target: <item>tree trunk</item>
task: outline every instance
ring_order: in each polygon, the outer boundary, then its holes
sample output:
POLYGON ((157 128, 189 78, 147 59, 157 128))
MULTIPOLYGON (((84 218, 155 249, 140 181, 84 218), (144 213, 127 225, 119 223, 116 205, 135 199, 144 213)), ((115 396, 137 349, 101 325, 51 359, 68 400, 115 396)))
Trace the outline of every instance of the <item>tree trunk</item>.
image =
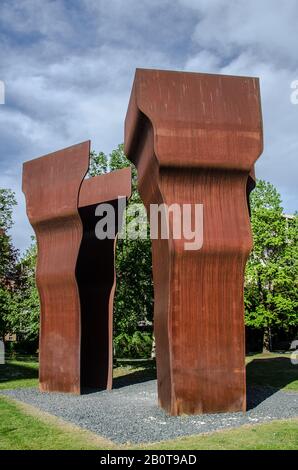
POLYGON ((270 352, 272 349, 272 338, 271 329, 269 326, 264 328, 263 343, 263 352, 270 352))
POLYGON ((152 347, 151 352, 151 359, 155 359, 156 357, 156 349, 155 340, 155 336, 153 335, 152 347))

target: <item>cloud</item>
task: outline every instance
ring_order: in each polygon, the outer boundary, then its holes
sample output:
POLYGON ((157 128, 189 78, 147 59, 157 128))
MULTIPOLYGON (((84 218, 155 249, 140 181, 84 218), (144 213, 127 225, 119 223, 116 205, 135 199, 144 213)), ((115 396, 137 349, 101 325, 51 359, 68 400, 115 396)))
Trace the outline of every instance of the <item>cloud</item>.
POLYGON ((298 117, 298 106, 294 106, 290 101, 291 83, 298 75, 297 53, 293 45, 297 43, 298 37, 297 21, 298 19, 297 2, 290 0, 281 6, 277 0, 249 1, 236 1, 226 2, 222 0, 202 1, 180 0, 181 5, 192 9, 198 18, 192 37, 193 41, 203 50, 188 57, 184 69, 226 74, 256 76, 260 77, 264 132, 264 152, 256 166, 257 176, 270 181, 281 191, 286 210, 290 212, 297 210, 297 199, 298 141, 297 137, 298 117))
POLYGON ((232 0, 228 2, 224 0, 199 1, 195 0, 180 0, 180 5, 192 8, 197 17, 197 23, 192 38, 199 44, 202 49, 219 50, 224 57, 232 57, 240 50, 246 50, 256 53, 260 59, 274 63, 284 63, 288 66, 297 66, 297 55, 294 45, 297 38, 297 0, 289 0, 281 5, 280 0, 252 0, 248 1, 242 0, 232 0))
POLYGON ((2 0, 0 4, 1 77, 6 86, 6 105, 0 105, 0 187, 10 187, 16 191, 19 204, 15 214, 14 240, 18 247, 25 249, 30 242, 31 231, 25 214, 24 199, 21 192, 21 168, 24 161, 90 138, 94 149, 109 152, 123 141, 123 124, 134 73, 136 67, 171 69, 260 76, 265 135, 265 151, 257 167, 258 175, 273 182, 282 193, 286 209, 289 213, 296 209, 297 140, 298 106, 290 103, 290 83, 298 77, 297 54, 295 48, 298 38, 296 1, 289 0, 282 5, 276 0, 251 1, 191 0, 126 0, 78 0, 74 2, 63 0, 50 0, 34 1, 2 0))

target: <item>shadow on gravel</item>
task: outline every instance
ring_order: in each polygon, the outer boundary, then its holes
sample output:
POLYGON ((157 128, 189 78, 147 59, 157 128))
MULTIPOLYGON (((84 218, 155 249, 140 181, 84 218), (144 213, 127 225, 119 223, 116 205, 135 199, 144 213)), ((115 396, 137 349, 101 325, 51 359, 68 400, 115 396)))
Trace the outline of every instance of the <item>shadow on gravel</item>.
POLYGON ((143 370, 136 371, 123 376, 114 378, 113 381, 113 388, 116 389, 127 386, 131 385, 145 382, 156 379, 156 371, 155 367, 150 367, 152 368, 147 368, 143 370))
MULTIPOLYGON (((156 379, 156 366, 155 361, 149 360, 140 360, 136 361, 134 360, 128 361, 130 360, 122 361, 120 359, 117 363, 117 367, 134 367, 132 368, 140 367, 140 369, 133 372, 127 372, 126 374, 113 378, 113 389, 120 389, 120 388, 136 384, 143 383, 156 379)), ((99 391, 104 391, 99 389, 95 389, 83 388, 82 394, 90 394, 95 393, 99 391)))
POLYGON ((284 357, 275 357, 277 358, 259 359, 255 359, 248 363, 246 367, 247 393, 247 410, 254 408, 258 405, 281 389, 293 382, 298 380, 298 366, 291 363, 291 359, 284 357))
MULTIPOLYGON (((294 384, 294 381, 298 381, 298 365, 292 364, 290 358, 286 357, 274 357, 276 358, 260 359, 256 358, 247 364, 246 369, 247 391, 247 410, 251 410, 281 389, 288 386, 287 391, 296 390, 298 395, 298 385, 294 384)), ((128 372, 124 375, 113 378, 113 389, 119 389, 123 387, 146 382, 156 379, 156 370, 155 361, 147 361, 117 361, 116 367, 124 367, 128 368, 128 372), (140 368, 132 372, 129 372, 129 367, 136 368, 140 368)), ((37 368, 28 362, 28 366, 25 361, 21 364, 17 364, 9 362, 4 365, 0 365, 0 388, 6 388, 5 383, 12 381, 24 379, 31 379, 39 377, 37 368)), ((89 389, 84 389, 82 394, 88 394, 100 391, 99 390, 89 389)))
MULTIPOLYGON (((292 364, 289 358, 285 357, 275 357, 277 358, 259 359, 254 359, 246 365, 247 393, 247 411, 254 408, 281 389, 295 381, 298 380, 298 366, 292 364)), ((114 377, 113 382, 113 389, 119 389, 128 386, 145 382, 156 379, 156 367, 154 361, 127 361, 123 362, 119 361, 116 366, 129 367, 140 367, 140 369, 133 372, 128 372, 124 375, 118 377, 114 377)), ((83 394, 93 393, 99 390, 84 389, 83 394)), ((298 387, 292 386, 288 391, 295 388, 298 392, 298 387)))

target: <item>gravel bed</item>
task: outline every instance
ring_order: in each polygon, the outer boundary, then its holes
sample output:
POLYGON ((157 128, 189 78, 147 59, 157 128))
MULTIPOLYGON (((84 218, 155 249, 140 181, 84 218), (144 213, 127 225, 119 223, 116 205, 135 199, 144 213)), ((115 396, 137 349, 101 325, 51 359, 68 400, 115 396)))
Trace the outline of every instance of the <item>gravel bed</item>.
POLYGON ((42 393, 36 388, 27 388, 1 391, 1 394, 6 395, 36 407, 107 438, 119 444, 128 443, 156 442, 184 436, 237 427, 246 424, 253 424, 270 421, 274 419, 284 419, 298 416, 298 393, 279 391, 271 388, 257 387, 248 389, 248 411, 244 413, 231 413, 209 414, 190 416, 170 417, 157 406, 156 380, 151 380, 146 382, 131 385, 109 391, 101 391, 77 396, 60 393, 42 393))

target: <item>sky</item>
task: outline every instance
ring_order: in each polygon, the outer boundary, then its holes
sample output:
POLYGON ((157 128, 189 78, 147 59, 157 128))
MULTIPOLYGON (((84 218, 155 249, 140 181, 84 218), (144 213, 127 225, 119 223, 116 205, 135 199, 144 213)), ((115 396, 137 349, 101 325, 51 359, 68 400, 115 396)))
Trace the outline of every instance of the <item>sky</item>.
POLYGON ((14 243, 23 252, 29 245, 32 231, 26 216, 24 197, 21 190, 22 162, 91 138, 93 150, 109 153, 123 141, 123 125, 136 67, 254 76, 260 77, 264 132, 264 151, 256 166, 257 177, 272 182, 281 194, 285 213, 292 213, 297 210, 298 130, 298 105, 291 102, 291 83, 298 78, 298 4, 297 0, 187 0, 0 0, 0 80, 5 84, 5 104, 0 104, 0 187, 14 189, 18 203, 14 215, 15 224, 12 233, 14 243))

